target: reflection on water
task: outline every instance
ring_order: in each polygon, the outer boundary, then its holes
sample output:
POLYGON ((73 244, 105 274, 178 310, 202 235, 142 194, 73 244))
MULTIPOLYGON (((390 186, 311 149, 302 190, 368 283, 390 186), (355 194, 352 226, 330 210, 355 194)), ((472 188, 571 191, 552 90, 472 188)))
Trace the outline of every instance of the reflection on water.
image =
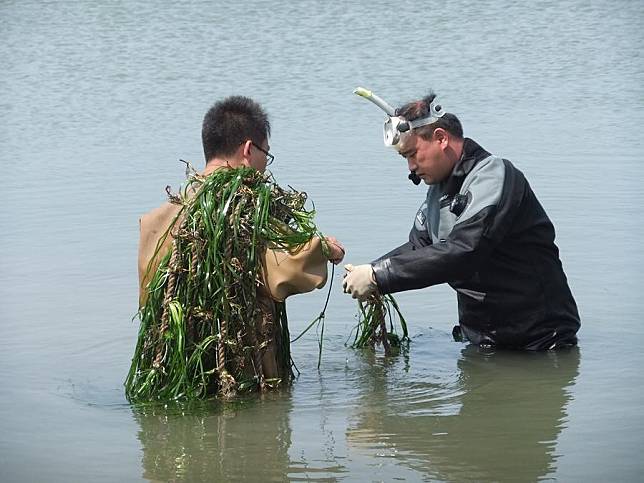
POLYGON ((151 481, 282 481, 289 468, 288 450, 291 444, 291 429, 289 423, 290 398, 280 395, 269 395, 263 401, 249 400, 223 404, 207 402, 186 407, 141 406, 132 410, 135 419, 141 428, 138 434, 143 453, 142 459, 143 477, 151 481), (268 403, 271 407, 271 417, 262 416, 268 403))
POLYGON ((533 481, 556 474, 558 436, 567 426, 567 409, 580 364, 580 354, 578 348, 557 353, 482 352, 478 348, 449 342, 446 335, 415 338, 409 350, 393 357, 385 357, 377 352, 344 350, 334 346, 332 364, 345 360, 346 371, 336 370, 332 378, 320 374, 318 392, 295 387, 260 399, 248 398, 227 403, 207 402, 181 407, 146 406, 132 409, 142 450, 142 477, 151 481, 230 481, 292 481, 307 480, 334 481, 361 475, 367 478, 455 481, 533 481), (449 347, 434 357, 422 357, 436 338, 449 347), (453 366, 444 363, 448 352, 458 354, 453 366), (413 362, 420 356, 434 367, 413 362), (338 397, 338 387, 346 397, 338 397))
POLYGON ((398 462, 433 478, 449 481, 477 480, 482 481, 533 481, 552 473, 556 468, 555 447, 558 435, 566 425, 566 408, 571 396, 569 390, 577 378, 580 356, 577 348, 565 352, 528 354, 511 352, 483 353, 477 347, 469 346, 462 351, 455 377, 447 380, 446 388, 432 382, 416 381, 412 390, 416 395, 407 400, 405 385, 391 380, 390 365, 381 365, 379 371, 374 371, 374 380, 367 381, 363 387, 364 401, 357 409, 353 424, 346 430, 349 443, 364 451, 377 450, 382 454, 395 457, 398 462), (416 408, 421 398, 424 414, 416 415, 416 408))

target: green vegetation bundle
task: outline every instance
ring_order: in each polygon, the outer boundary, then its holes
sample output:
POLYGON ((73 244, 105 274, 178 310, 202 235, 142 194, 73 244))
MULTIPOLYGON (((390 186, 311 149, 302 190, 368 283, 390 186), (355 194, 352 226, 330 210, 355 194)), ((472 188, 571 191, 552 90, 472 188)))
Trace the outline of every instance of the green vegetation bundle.
POLYGON ((262 302, 257 289, 264 283, 262 261, 266 247, 291 250, 307 242, 318 233, 313 221, 314 211, 305 209, 306 193, 281 189, 268 175, 249 168, 218 170, 207 176, 190 173, 186 187, 176 195, 169 193, 170 202, 180 205, 180 211, 156 248, 158 254, 166 237, 174 235, 171 250, 162 257, 161 262, 151 278, 146 301, 139 311, 140 329, 131 368, 125 382, 126 394, 130 401, 192 399, 262 389, 278 385, 281 380, 264 378, 261 355, 273 337, 277 347, 279 372, 284 380, 293 378, 287 317, 284 303, 262 302))
POLYGON ((378 343, 382 345, 386 355, 390 355, 399 349, 402 344, 409 341, 407 325, 396 301, 391 295, 381 295, 375 294, 364 302, 358 302, 359 312, 355 338, 352 347, 357 348, 375 347, 378 343), (394 319, 398 319, 399 324, 402 331, 402 338, 397 334, 394 325, 394 319), (389 321, 389 330, 386 326, 389 321))

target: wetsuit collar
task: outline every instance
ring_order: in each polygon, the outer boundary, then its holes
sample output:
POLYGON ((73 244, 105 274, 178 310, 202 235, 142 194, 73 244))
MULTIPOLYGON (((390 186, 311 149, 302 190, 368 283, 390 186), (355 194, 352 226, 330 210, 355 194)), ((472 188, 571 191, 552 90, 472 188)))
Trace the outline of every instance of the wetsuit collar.
POLYGON ((465 138, 464 140, 462 153, 451 174, 442 184, 444 194, 450 195, 454 195, 458 193, 465 178, 473 168, 479 161, 488 157, 491 154, 470 138, 465 138))

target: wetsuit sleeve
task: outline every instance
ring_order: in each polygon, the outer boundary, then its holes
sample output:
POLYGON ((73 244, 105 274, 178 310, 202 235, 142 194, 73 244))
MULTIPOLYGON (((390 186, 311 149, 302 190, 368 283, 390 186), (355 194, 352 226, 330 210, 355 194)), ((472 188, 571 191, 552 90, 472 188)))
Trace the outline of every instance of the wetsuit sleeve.
POLYGON ((372 263, 379 290, 383 294, 422 288, 442 283, 468 278, 477 271, 481 263, 503 238, 511 226, 520 206, 525 188, 525 179, 500 158, 492 158, 481 165, 477 165, 465 181, 463 187, 467 196, 467 203, 463 211, 456 218, 452 229, 444 240, 409 251, 400 252, 372 263))
POLYGON ((381 260, 412 251, 432 243, 428 233, 427 225, 428 221, 427 214, 427 204, 425 201, 420 207, 415 217, 414 222, 410 231, 408 241, 382 256, 373 261, 372 264, 381 260))

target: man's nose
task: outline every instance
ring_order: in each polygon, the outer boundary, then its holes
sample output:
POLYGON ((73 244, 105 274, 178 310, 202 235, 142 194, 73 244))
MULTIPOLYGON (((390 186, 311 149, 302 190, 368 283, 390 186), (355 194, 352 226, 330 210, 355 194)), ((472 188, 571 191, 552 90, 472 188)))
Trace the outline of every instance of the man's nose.
POLYGON ((410 171, 414 171, 417 167, 417 166, 413 158, 408 158, 407 160, 408 168, 410 171))

